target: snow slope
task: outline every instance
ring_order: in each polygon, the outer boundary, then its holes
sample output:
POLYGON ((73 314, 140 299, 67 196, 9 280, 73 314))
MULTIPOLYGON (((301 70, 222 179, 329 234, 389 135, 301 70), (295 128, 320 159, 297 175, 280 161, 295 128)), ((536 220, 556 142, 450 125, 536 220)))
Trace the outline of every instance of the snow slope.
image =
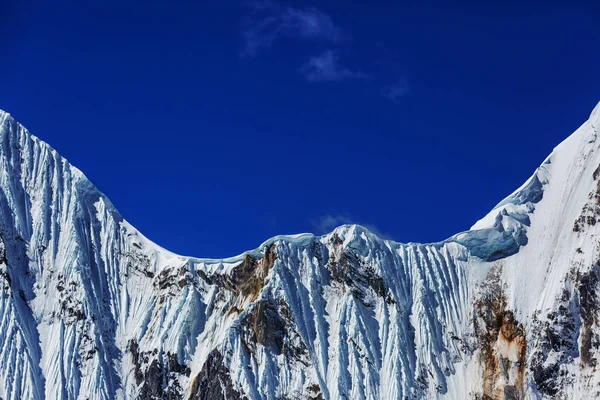
POLYGON ((177 256, 149 241, 119 215, 108 199, 52 148, 29 133, 8 114, 0 111, 0 399, 393 399, 448 398, 454 399, 593 398, 600 395, 600 374, 596 372, 600 340, 600 242, 597 238, 600 209, 600 103, 581 127, 556 148, 531 178, 467 231, 433 244, 403 244, 378 238, 363 227, 347 224, 322 237, 309 234, 274 237, 254 250, 230 259, 216 260, 177 256))

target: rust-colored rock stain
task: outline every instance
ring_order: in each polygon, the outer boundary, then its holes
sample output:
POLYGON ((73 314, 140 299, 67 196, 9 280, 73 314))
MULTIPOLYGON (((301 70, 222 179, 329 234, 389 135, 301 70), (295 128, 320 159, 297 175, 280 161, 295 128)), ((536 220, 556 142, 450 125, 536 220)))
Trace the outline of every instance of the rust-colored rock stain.
POLYGON ((479 343, 481 347, 480 360, 483 371, 482 395, 478 397, 483 400, 516 400, 524 398, 524 385, 525 381, 527 341, 524 326, 516 320, 512 311, 508 310, 505 296, 500 283, 498 271, 494 271, 490 275, 487 285, 481 299, 475 303, 476 316, 475 321, 475 326, 479 343))

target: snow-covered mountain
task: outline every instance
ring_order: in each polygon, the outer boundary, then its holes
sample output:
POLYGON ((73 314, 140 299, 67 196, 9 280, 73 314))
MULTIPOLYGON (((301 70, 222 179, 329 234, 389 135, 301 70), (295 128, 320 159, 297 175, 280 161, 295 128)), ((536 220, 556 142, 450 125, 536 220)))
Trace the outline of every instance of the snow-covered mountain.
POLYGON ((556 149, 521 188, 505 199, 471 229, 436 244, 403 244, 378 238, 360 225, 345 225, 322 237, 309 234, 275 237, 241 256, 218 260, 178 256, 149 241, 119 215, 108 199, 52 148, 32 135, 8 114, 0 111, 0 399, 516 399, 531 398, 588 399, 600 396, 600 172, 600 103, 585 123, 556 149))

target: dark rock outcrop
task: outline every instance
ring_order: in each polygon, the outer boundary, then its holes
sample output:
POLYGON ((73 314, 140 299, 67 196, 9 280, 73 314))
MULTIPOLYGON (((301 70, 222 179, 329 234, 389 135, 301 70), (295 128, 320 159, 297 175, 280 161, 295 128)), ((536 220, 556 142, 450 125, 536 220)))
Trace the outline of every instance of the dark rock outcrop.
POLYGON ((157 349, 152 352, 140 352, 138 342, 134 339, 129 342, 128 348, 131 355, 134 366, 134 376, 138 387, 140 400, 179 400, 183 399, 183 391, 178 381, 178 377, 182 375, 189 376, 191 371, 189 367, 180 363, 177 358, 177 354, 168 353, 160 355, 157 349))
POLYGON ((225 366, 222 354, 215 348, 209 355, 200 372, 193 380, 191 390, 190 400, 247 400, 247 396, 242 396, 238 391, 234 389, 228 368, 225 366))
MULTIPOLYGON (((378 275, 373 267, 364 263, 352 250, 346 248, 337 256, 333 252, 330 256, 327 267, 333 281, 341 284, 349 288, 358 299, 364 302, 368 291, 370 290, 376 295, 380 297, 386 297, 387 293, 387 288, 382 277, 378 275)), ((331 240, 336 245, 341 245, 341 239, 335 234, 331 240)))
POLYGON ((480 361, 483 368, 483 383, 481 399, 490 400, 515 400, 524 398, 524 390, 527 342, 524 326, 516 320, 512 311, 507 308, 507 304, 498 269, 492 269, 485 284, 482 288, 481 298, 475 303, 474 327, 480 352, 480 361))

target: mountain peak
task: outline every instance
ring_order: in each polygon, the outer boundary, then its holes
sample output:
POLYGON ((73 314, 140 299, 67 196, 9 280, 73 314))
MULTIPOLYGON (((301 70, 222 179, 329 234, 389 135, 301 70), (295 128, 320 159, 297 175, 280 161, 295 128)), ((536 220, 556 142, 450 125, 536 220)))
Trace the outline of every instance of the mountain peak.
POLYGON ((157 246, 122 219, 106 197, 52 148, 28 133, 5 112, 0 112, 3 145, 0 149, 0 336, 4 342, 0 352, 5 368, 0 365, 0 398, 178 399, 363 398, 367 399, 428 398, 591 398, 600 384, 600 376, 594 373, 600 356, 600 285, 600 199, 600 153, 595 139, 600 111, 597 105, 588 122, 555 149, 529 180, 469 230, 435 244, 404 244, 378 238, 361 225, 343 225, 320 237, 308 234, 273 237, 254 250, 232 258, 214 260, 178 256, 157 246))
POLYGON ((600 126, 600 102, 598 102, 598 103, 592 111, 590 115, 590 116, 589 120, 592 125, 597 133, 599 132, 600 126))
POLYGON ((592 111, 590 117, 590 119, 595 116, 599 116, 598 115, 600 112, 600 100, 598 103, 592 111))

